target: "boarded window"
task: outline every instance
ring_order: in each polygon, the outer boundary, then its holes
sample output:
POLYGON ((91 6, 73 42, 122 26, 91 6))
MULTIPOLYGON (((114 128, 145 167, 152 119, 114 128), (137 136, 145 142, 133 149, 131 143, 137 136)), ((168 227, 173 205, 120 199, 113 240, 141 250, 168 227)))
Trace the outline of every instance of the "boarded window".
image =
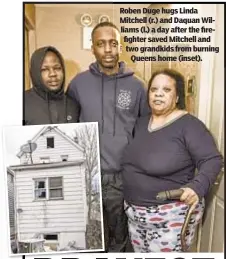
POLYGON ((54 137, 48 137, 47 140, 47 148, 54 148, 54 137))
POLYGON ((62 177, 53 177, 49 178, 49 199, 63 198, 63 184, 62 177))

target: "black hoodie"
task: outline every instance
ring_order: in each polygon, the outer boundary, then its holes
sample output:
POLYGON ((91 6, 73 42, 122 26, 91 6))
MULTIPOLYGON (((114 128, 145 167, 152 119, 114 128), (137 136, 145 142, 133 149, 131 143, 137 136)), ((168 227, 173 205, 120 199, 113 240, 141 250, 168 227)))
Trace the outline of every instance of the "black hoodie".
POLYGON ((48 46, 37 49, 33 54, 31 58, 30 69, 30 74, 32 82, 33 88, 25 92, 24 99, 24 117, 23 124, 26 125, 54 124, 63 123, 73 123, 78 121, 79 111, 77 103, 69 97, 65 95, 64 91, 65 73, 65 68, 63 59, 61 55, 58 50, 51 46, 48 46), (48 51, 54 52, 58 57, 61 63, 63 70, 64 78, 60 89, 56 92, 50 91, 44 84, 41 75, 41 67, 45 56, 48 51))

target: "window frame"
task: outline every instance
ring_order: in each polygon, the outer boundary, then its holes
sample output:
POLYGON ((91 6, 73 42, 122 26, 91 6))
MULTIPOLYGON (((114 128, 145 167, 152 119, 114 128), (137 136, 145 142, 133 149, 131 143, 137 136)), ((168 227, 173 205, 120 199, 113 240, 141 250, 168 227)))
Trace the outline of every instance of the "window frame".
POLYGON ((46 148, 49 149, 55 148, 55 140, 53 136, 52 137, 50 136, 48 137, 46 137, 46 148), (53 139, 53 146, 52 148, 49 144, 48 146, 48 141, 49 139, 53 139))
POLYGON ((54 233, 56 232, 52 233, 43 233, 41 234, 41 238, 44 239, 46 244, 59 244, 60 235, 59 237, 60 233, 54 233), (56 235, 57 236, 57 240, 51 240, 45 239, 45 236, 47 236, 48 235, 56 235))
POLYGON ((47 192, 48 188, 48 183, 46 182, 48 182, 46 177, 40 177, 38 178, 33 178, 33 188, 34 186, 33 193, 33 197, 35 201, 40 201, 47 200, 47 194, 48 196, 47 192), (45 198, 36 197, 35 192, 36 194, 36 190, 40 189, 38 188, 36 189, 35 183, 38 181, 44 181, 45 183, 45 188, 41 188, 46 190, 45 195, 46 193, 45 198))
POLYGON ((47 242, 52 241, 56 242, 57 241, 58 243, 59 239, 59 235, 56 233, 43 233, 43 240, 44 238, 47 242), (57 236, 57 239, 47 239, 44 237, 49 235, 49 236, 53 235, 52 236, 54 235, 57 236))
POLYGON ((52 176, 50 177, 41 177, 33 178, 33 201, 44 201, 59 200, 63 200, 64 198, 64 191, 63 180, 63 176, 52 176), (36 197, 35 192, 37 190, 35 186, 36 181, 41 181, 43 180, 45 181, 46 197, 44 198, 36 197), (53 187, 50 189, 50 178, 61 178, 61 181, 62 185, 57 187, 53 187), (50 190, 57 190, 58 189, 62 189, 62 197, 50 197, 50 190))
POLYGON ((59 200, 64 199, 64 196, 63 189, 64 191, 63 186, 63 176, 55 176, 53 177, 48 177, 48 196, 49 200, 59 200), (50 178, 61 178, 61 187, 51 187, 50 189, 50 178), (53 190, 59 190, 57 189, 62 189, 62 197, 50 197, 50 191, 53 190))

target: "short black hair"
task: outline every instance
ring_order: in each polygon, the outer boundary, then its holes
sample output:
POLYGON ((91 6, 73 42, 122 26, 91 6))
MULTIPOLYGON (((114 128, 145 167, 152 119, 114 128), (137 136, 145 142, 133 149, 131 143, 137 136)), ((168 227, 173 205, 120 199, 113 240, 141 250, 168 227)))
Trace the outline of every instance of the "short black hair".
POLYGON ((109 22, 105 21, 107 22, 98 23, 93 29, 91 35, 92 43, 93 41, 93 39, 95 31, 99 28, 104 27, 111 27, 115 29, 120 33, 120 31, 117 26, 112 23, 113 22, 109 22))
POLYGON ((148 83, 148 92, 147 90, 148 104, 149 102, 149 94, 151 86, 153 81, 156 76, 161 74, 166 75, 175 80, 176 84, 175 85, 176 89, 176 93, 178 97, 179 98, 177 103, 176 106, 179 109, 183 109, 183 111, 186 107, 185 100, 185 80, 183 75, 177 71, 172 69, 169 69, 165 68, 167 69, 162 69, 155 72, 151 77, 148 83))

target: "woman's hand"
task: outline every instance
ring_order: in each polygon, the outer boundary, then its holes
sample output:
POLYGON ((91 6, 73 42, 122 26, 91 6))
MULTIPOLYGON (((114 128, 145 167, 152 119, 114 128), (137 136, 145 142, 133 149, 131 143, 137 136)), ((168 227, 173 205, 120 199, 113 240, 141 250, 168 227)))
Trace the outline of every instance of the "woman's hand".
POLYGON ((183 191, 184 189, 184 191, 180 198, 180 201, 184 201, 186 204, 192 207, 192 210, 194 210, 199 201, 199 198, 195 191, 190 188, 186 187, 185 188, 181 188, 183 191))

